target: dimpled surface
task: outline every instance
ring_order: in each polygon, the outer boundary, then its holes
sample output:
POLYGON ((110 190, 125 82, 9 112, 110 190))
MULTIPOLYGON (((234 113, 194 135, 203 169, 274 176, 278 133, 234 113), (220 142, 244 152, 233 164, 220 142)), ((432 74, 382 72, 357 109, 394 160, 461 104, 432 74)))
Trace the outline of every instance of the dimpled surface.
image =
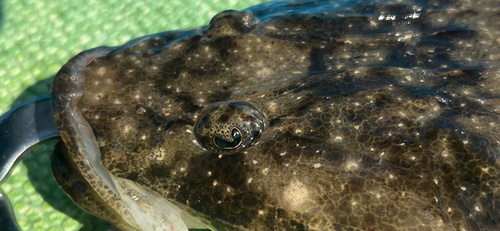
MULTIPOLYGON (((105 1, 61 0, 57 1, 13 0, 0 0, 0 90, 0 113, 3 114, 11 108, 36 97, 50 94, 51 79, 68 59, 82 50, 101 45, 117 45, 139 36, 166 30, 196 27, 207 23, 216 13, 226 9, 242 9, 263 1, 255 0, 238 1, 234 0, 217 0, 208 2, 193 0, 178 0, 164 1, 148 0, 134 1, 130 0, 120 1, 115 0, 105 1)), ((49 157, 55 142, 49 142, 29 151, 21 163, 17 165, 8 179, 0 185, 11 201, 18 221, 23 230, 106 230, 110 224, 98 220, 79 209, 59 188, 51 176, 49 157)))
MULTIPOLYGON (((82 73, 86 79, 79 107, 94 131, 103 156, 102 162, 114 175, 132 180, 152 189, 178 204, 190 208, 218 229, 287 230, 494 230, 500 229, 499 169, 500 138, 499 131, 499 9, 497 3, 460 1, 338 2, 280 1, 260 5, 243 12, 224 12, 215 17, 207 27, 189 31, 165 32, 135 40, 90 63, 82 73), (212 103, 231 100, 246 101, 256 105, 266 116, 270 124, 258 143, 236 154, 223 156, 206 151, 195 141, 193 127, 201 111, 212 103)), ((63 67, 55 84, 55 95, 70 96, 71 76, 63 67)), ((65 119, 62 113, 55 116, 61 124, 65 119)), ((63 137, 72 133, 62 130, 63 137)))

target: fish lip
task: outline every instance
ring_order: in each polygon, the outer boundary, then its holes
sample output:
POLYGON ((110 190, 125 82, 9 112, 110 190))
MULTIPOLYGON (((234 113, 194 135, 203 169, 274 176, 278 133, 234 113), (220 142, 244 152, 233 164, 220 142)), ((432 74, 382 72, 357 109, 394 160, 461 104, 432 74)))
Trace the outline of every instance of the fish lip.
MULTIPOLYGON (((101 161, 102 153, 100 149, 93 129, 83 114, 81 102, 85 93, 85 86, 87 79, 87 67, 98 58, 105 57, 117 48, 103 46, 84 51, 70 59, 55 76, 51 94, 53 114, 56 125, 60 131, 60 136, 68 150, 66 153, 81 176, 81 181, 102 200, 102 205, 108 207, 113 214, 117 214, 119 218, 109 221, 115 226, 124 230, 134 229, 147 230, 156 229, 189 230, 181 217, 179 208, 152 190, 127 179, 115 176, 105 168, 101 161), (101 190, 104 186, 108 190, 101 190)), ((95 210, 95 206, 76 203, 90 214, 102 218, 95 210)))
MULTIPOLYGON (((51 89, 51 99, 53 115, 57 128, 60 132, 61 138, 68 149, 72 148, 85 155, 80 162, 87 166, 92 166, 98 169, 99 175, 103 176, 103 180, 111 189, 116 194, 119 192, 110 178, 110 174, 102 165, 99 160, 101 154, 94 134, 92 129, 82 114, 79 103, 84 93, 84 88, 86 80, 85 71, 86 67, 92 63, 95 59, 106 56, 116 48, 114 47, 101 46, 80 52, 64 64, 55 77, 51 89), (83 137, 84 139, 74 138, 76 137, 83 137), (93 153, 93 155, 88 154, 93 153)), ((84 166, 79 166, 80 171, 83 171, 84 166)), ((73 158, 81 154, 76 154, 71 158, 73 158)))

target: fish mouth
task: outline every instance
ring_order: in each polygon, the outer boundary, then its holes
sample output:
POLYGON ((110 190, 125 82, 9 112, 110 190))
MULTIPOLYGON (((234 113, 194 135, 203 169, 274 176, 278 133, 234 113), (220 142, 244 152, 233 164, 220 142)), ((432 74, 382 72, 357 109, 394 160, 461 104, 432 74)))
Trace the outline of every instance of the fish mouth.
MULTIPOLYGON (((96 169, 99 176, 103 176, 106 185, 108 185, 114 193, 119 193, 111 178, 110 173, 104 168, 100 162, 101 154, 95 136, 91 127, 83 116, 79 106, 79 102, 84 93, 85 78, 84 71, 87 66, 98 57, 102 57, 115 49, 111 47, 98 47, 93 49, 82 52, 71 59, 63 66, 56 76, 53 83, 51 95, 52 103, 52 108, 57 127, 61 131, 61 136, 68 149, 84 150, 70 156, 74 159, 84 156, 79 154, 88 154, 88 157, 84 159, 90 166, 96 169)), ((80 170, 84 171, 88 166, 79 165, 80 170)), ((87 180, 93 176, 88 176, 87 180)))
MULTIPOLYGON (((96 196, 105 206, 109 207, 107 215, 116 217, 116 219, 105 219, 100 213, 100 207, 88 206, 84 201, 82 204, 78 203, 83 209, 94 215, 110 221, 115 226, 124 230, 134 229, 143 230, 188 230, 188 228, 213 228, 188 212, 189 208, 183 207, 173 201, 169 201, 157 192, 130 180, 113 175, 103 164, 101 160, 102 154, 93 129, 82 113, 81 102, 85 93, 86 69, 93 61, 116 51, 114 47, 98 47, 78 54, 64 65, 54 79, 52 90, 52 107, 56 124, 67 149, 65 157, 71 161, 70 165, 75 166, 81 175, 81 181, 88 187, 84 190, 91 191, 94 196, 88 200, 94 200, 96 196)), ((71 194, 71 198, 78 198, 79 194, 75 196, 71 194)))

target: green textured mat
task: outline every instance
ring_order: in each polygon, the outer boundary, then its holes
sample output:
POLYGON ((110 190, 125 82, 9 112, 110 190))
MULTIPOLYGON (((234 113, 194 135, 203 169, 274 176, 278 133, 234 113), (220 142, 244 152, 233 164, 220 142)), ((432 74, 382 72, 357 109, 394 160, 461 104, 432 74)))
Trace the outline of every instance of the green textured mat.
MULTIPOLYGON (((180 0, 164 1, 148 0, 142 1, 126 0, 122 1, 74 0, 37 1, 33 0, 0 0, 0 114, 4 113, 12 107, 35 97, 48 94, 52 78, 63 64, 70 58, 85 49, 103 45, 119 45, 133 38, 166 30, 191 28, 207 24, 213 15, 225 9, 235 9, 239 10, 264 1, 262 0, 249 0, 245 1, 231 0, 206 1, 198 0, 180 0)), ((87 214, 78 208, 56 185, 49 170, 49 155, 55 142, 51 141, 37 146, 28 153, 20 164, 16 166, 12 175, 1 187, 6 192, 12 203, 19 223, 23 230, 106 230, 110 225, 87 214)))

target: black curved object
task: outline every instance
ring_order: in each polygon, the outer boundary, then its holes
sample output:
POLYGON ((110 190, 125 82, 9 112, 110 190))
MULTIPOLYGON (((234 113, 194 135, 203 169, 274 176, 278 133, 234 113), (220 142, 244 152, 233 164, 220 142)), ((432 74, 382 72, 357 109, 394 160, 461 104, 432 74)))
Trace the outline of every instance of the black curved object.
POLYGON ((0 230, 11 231, 17 231, 21 230, 18 225, 13 212, 9 201, 5 193, 0 189, 0 230))
MULTIPOLYGON (((0 184, 8 177, 15 164, 20 161, 24 153, 32 146, 44 140, 59 136, 59 134, 54 120, 50 102, 50 96, 44 96, 25 103, 9 111, 0 117, 0 184)), ((0 188, 0 230, 16 231, 21 230, 18 225, 6 194, 0 188)))
POLYGON ((50 96, 44 96, 25 103, 11 110, 0 117, 0 185, 7 177, 11 169, 21 158, 27 149, 40 142, 47 139, 60 136, 54 120, 50 102, 50 96))

